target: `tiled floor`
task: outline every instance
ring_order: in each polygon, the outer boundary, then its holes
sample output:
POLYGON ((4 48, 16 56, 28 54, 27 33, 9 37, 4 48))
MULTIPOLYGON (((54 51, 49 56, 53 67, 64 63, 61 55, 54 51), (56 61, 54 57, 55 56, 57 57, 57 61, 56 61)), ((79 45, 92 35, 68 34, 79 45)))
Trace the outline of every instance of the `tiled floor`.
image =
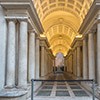
MULTIPOLYGON (((35 92, 34 91, 34 95, 33 100, 93 100, 92 96, 93 98, 93 96, 80 85, 79 83, 75 82, 44 82, 40 88, 35 92)), ((72 78, 68 76, 64 76, 63 74, 57 74, 50 78, 52 80, 63 80, 67 79, 68 80, 72 78)), ((31 100, 31 98, 27 99, 30 100, 31 100)), ((98 100, 96 97, 95 100, 98 100)))
MULTIPOLYGON (((89 97, 92 95, 84 89, 79 83, 75 82, 71 83, 73 82, 47 82, 43 83, 43 84, 39 90, 33 95, 36 97, 83 97, 81 96, 89 97)), ((54 75, 54 79, 57 80, 64 80, 64 78, 63 74, 57 74, 56 77, 54 75)))

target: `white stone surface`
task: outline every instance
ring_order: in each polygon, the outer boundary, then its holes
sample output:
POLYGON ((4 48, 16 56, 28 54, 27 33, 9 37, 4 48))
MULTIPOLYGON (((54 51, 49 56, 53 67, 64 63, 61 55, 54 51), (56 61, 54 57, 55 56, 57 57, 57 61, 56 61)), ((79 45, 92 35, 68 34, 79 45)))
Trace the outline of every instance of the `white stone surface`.
POLYGON ((4 15, 5 17, 4 12, 0 4, 0 90, 3 89, 5 80, 5 73, 6 59, 6 45, 7 41, 6 43, 7 37, 7 27, 6 22, 4 17, 4 15))
POLYGON ((98 23, 97 28, 97 80, 100 87, 100 23, 98 23))
POLYGON ((15 48, 16 50, 15 43, 15 38, 16 32, 15 25, 15 21, 13 20, 9 20, 8 29, 9 30, 8 33, 8 42, 7 46, 8 44, 7 49, 7 79, 6 84, 8 87, 12 87, 15 86, 15 48))
POLYGON ((44 63, 44 75, 45 77, 48 73, 48 69, 47 60, 47 55, 46 46, 44 49, 44 60, 45 58, 44 63))
POLYGON ((81 75, 81 71, 80 68, 81 70, 80 59, 80 55, 81 57, 80 52, 80 47, 77 47, 77 77, 79 78, 81 75))
POLYGON ((45 64, 45 58, 44 57, 45 53, 44 50, 44 46, 42 46, 41 49, 41 76, 44 76, 45 71, 44 73, 45 69, 43 68, 45 67, 44 62, 45 64))
POLYGON ((29 33, 29 71, 30 77, 29 75, 31 81, 32 78, 33 79, 35 79, 35 68, 36 70, 35 61, 35 34, 36 33, 33 32, 29 33))
MULTIPOLYGON (((20 89, 12 88, 14 89, 5 89, 1 91, 0 92, 0 97, 18 97, 23 95, 27 93, 27 91, 26 91, 23 89, 24 90, 20 89)), ((0 100, 1 100, 1 99, 0 98, 0 100)))
POLYGON ((36 70, 35 71, 36 79, 39 79, 39 75, 40 65, 40 57, 39 59, 40 55, 40 48, 39 43, 39 39, 37 37, 36 42, 36 70))
POLYGON ((88 69, 87 66, 88 68, 87 63, 87 59, 88 61, 87 56, 87 44, 86 37, 83 41, 83 78, 86 79, 88 78, 88 69))
POLYGON ((89 33, 91 34, 88 34, 88 55, 89 69, 89 79, 95 79, 95 65, 94 52, 94 39, 93 35, 94 37, 93 33, 89 33))
POLYGON ((18 75, 18 86, 26 86, 27 84, 27 49, 28 41, 27 38, 28 40, 27 34, 28 36, 27 30, 27 26, 28 28, 27 23, 27 22, 23 20, 21 20, 20 25, 20 29, 19 42, 19 62, 18 75))
POLYGON ((27 91, 20 89, 12 88, 14 89, 5 89, 0 92, 0 100, 27 100, 27 94, 26 96, 27 92, 27 91))
POLYGON ((75 48, 73 55, 73 73, 76 77, 77 74, 76 63, 76 50, 75 48))

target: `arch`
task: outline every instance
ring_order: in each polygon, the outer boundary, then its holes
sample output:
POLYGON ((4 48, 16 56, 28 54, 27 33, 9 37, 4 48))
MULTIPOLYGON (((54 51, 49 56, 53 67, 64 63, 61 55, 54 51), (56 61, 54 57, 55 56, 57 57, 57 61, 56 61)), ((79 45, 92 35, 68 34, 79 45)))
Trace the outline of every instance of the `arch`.
POLYGON ((70 48, 70 46, 72 42, 76 36, 77 34, 78 36, 78 31, 86 15, 94 0, 33 0, 34 3, 41 22, 45 31, 45 35, 47 38, 49 42, 51 47, 52 47, 53 54, 57 53, 58 52, 62 52, 64 55, 67 54, 67 53, 70 48), (67 27, 67 28, 63 29, 63 32, 59 31, 61 30, 61 27, 67 27), (59 50, 59 47, 63 48, 61 49, 63 50, 59 50), (62 43, 61 40, 64 40, 62 43), (62 44, 66 44, 65 46, 62 44), (58 26, 63 25, 60 27, 58 26), (68 30, 67 29, 68 27, 68 30), (56 49, 53 49, 54 48, 56 49))

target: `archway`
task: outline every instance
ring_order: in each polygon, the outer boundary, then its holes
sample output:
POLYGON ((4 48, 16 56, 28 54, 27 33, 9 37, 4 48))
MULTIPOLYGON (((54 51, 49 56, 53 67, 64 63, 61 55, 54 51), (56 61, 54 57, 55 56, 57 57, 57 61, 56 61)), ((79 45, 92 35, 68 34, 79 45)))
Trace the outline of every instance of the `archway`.
POLYGON ((63 53, 60 52, 56 54, 55 62, 56 72, 57 73, 62 73, 64 70, 64 57, 63 53))

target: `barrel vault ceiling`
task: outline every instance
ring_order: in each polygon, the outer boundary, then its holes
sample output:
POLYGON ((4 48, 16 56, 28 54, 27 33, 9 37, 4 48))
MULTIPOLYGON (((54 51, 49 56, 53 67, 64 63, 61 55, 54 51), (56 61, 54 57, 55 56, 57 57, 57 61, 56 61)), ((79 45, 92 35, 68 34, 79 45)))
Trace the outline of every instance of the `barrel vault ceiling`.
POLYGON ((50 48, 53 52, 54 56, 55 55, 59 52, 63 53, 64 55, 65 56, 70 48, 70 46, 75 37, 78 35, 78 30, 82 23, 93 2, 93 0, 33 0, 35 7, 39 17, 44 29, 44 36, 46 36, 50 44, 50 48))

